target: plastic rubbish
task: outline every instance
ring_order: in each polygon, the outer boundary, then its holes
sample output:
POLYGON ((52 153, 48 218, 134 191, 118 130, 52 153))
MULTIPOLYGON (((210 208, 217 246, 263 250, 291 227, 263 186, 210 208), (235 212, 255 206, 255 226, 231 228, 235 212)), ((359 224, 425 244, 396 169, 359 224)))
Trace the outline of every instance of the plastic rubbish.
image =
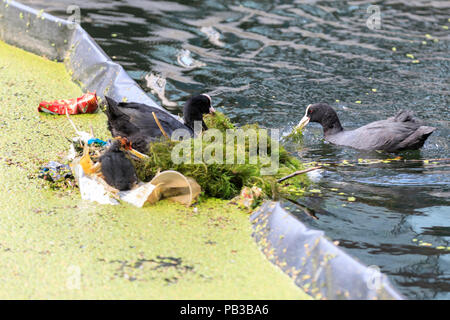
POLYGON ((206 64, 202 62, 200 62, 192 58, 191 53, 190 51, 186 49, 182 49, 178 54, 177 56, 177 60, 179 64, 185 68, 190 69, 198 68, 206 66, 206 64))
POLYGON ((263 194, 262 189, 256 186, 252 186, 254 187, 245 187, 241 189, 240 195, 232 199, 231 203, 237 204, 239 207, 249 209, 253 209, 258 202, 261 198, 263 194))
POLYGON ((98 104, 97 97, 95 92, 91 93, 87 93, 80 97, 72 99, 62 99, 49 102, 43 101, 39 104, 38 111, 53 114, 63 115, 67 113, 73 115, 73 114, 88 113, 94 113, 98 108, 98 104))
POLYGON ((178 172, 169 170, 162 172, 157 175, 148 183, 141 183, 134 189, 127 191, 122 191, 118 193, 119 199, 139 207, 143 207, 145 203, 153 204, 163 198, 166 198, 172 201, 180 203, 186 206, 190 206, 197 199, 201 192, 201 189, 197 182, 193 179, 185 176, 178 172))
POLYGON ((111 196, 111 192, 107 189, 105 185, 99 181, 99 178, 94 175, 90 176, 86 175, 81 165, 77 163, 73 168, 76 179, 80 190, 81 198, 84 200, 93 201, 101 204, 105 204, 116 205, 120 203, 111 196))
POLYGON ((140 208, 147 203, 154 204, 162 198, 166 198, 184 205, 189 206, 196 200, 201 192, 201 188, 194 179, 187 177, 176 171, 169 171, 161 172, 148 183, 139 183, 135 188, 125 191, 120 191, 108 185, 99 172, 98 163, 95 164, 90 157, 86 147, 82 157, 75 158, 71 166, 83 200, 95 201, 101 204, 118 204, 118 200, 126 202, 140 208))
POLYGON ((78 143, 83 142, 83 145, 89 144, 89 141, 94 141, 95 143, 96 137, 95 139, 94 134, 92 128, 91 129, 91 133, 84 132, 79 130, 70 118, 68 109, 67 108, 65 113, 67 117, 67 119, 73 128, 77 136, 72 139, 73 143, 78 143))
POLYGON ((107 144, 107 142, 97 138, 92 138, 88 140, 87 143, 90 146, 94 144, 94 145, 101 146, 106 146, 107 144))
POLYGON ((161 198, 167 198, 171 200, 182 204, 186 206, 189 206, 196 201, 201 192, 201 187, 193 178, 187 177, 180 173, 176 171, 169 170, 160 173, 154 177, 151 181, 152 184, 156 186, 160 185, 161 191, 161 198))
POLYGON ((50 161, 50 162, 43 166, 38 177, 43 179, 46 180, 55 182, 58 181, 64 180, 69 178, 73 178, 73 177, 70 166, 65 164, 62 164, 58 162, 54 161, 50 161))
POLYGON ((224 47, 224 43, 220 40, 221 36, 221 34, 215 29, 211 26, 204 26, 199 30, 207 36, 209 41, 213 44, 219 47, 224 47))
POLYGON ((141 183, 135 188, 131 190, 127 191, 122 191, 117 194, 121 200, 134 205, 135 206, 140 208, 144 206, 145 203, 153 204, 160 200, 161 196, 160 190, 160 186, 156 186, 150 182, 148 183, 141 183))

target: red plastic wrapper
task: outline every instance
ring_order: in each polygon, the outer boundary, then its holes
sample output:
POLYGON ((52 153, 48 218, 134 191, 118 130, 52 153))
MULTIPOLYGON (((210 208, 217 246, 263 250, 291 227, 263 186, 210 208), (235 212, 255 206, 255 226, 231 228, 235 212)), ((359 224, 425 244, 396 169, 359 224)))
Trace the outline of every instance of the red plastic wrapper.
POLYGON ((87 113, 93 113, 97 110, 98 106, 97 96, 95 92, 91 93, 87 93, 80 97, 72 99, 62 99, 49 102, 43 101, 39 104, 38 111, 43 112, 62 115, 66 114, 66 110, 68 110, 68 113, 72 115, 74 114, 87 113))

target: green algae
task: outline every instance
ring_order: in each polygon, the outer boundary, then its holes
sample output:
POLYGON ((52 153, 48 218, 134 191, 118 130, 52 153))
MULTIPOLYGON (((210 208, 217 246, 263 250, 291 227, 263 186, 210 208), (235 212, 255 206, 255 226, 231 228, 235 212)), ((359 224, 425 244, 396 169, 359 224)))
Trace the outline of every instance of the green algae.
MULTIPOLYGON (((63 65, 0 43, 0 216, 0 298, 83 298, 94 299, 98 298, 201 299, 290 299, 309 298, 288 277, 266 260, 251 237, 252 230, 247 214, 222 200, 212 199, 203 200, 194 208, 188 208, 166 201, 141 209, 126 205, 102 206, 81 200, 77 190, 51 191, 45 182, 36 178, 40 166, 48 161, 61 159, 68 146, 67 139, 73 136, 73 129, 64 117, 37 113, 39 101, 80 96, 82 92, 71 80, 63 65)), ((91 123, 98 138, 109 138, 104 113, 91 115, 73 116, 73 121, 82 130, 87 131, 91 123)))
MULTIPOLYGON (((248 139, 231 144, 231 149, 236 163, 229 164, 220 156, 217 162, 209 163, 195 163, 193 160, 197 144, 201 146, 201 151, 216 146, 219 140, 212 141, 200 138, 185 140, 181 142, 169 141, 161 141, 149 143, 149 158, 135 162, 136 171, 139 178, 143 181, 150 181, 159 171, 170 170, 175 170, 189 177, 195 179, 207 196, 225 199, 230 199, 238 195, 243 187, 251 187, 256 186, 262 189, 264 197, 272 198, 279 190, 277 180, 296 171, 305 169, 299 160, 288 153, 281 145, 278 149, 278 166, 271 175, 262 175, 262 169, 270 167, 271 163, 264 163, 259 159, 250 163, 250 143, 248 139), (191 153, 180 163, 174 162, 173 153, 180 145, 191 153), (238 150, 242 150, 243 158, 241 163, 237 161, 238 150)), ((299 175, 280 185, 281 187, 294 185, 299 188, 305 188, 308 184, 308 180, 305 175, 299 175)), ((255 141, 267 140, 267 154, 271 155, 276 152, 272 149, 273 143, 268 134, 263 131, 255 135, 255 141)), ((226 155, 229 146, 225 133, 219 147, 222 155, 226 155)), ((257 125, 246 125, 243 130, 251 129, 256 133, 257 125)))

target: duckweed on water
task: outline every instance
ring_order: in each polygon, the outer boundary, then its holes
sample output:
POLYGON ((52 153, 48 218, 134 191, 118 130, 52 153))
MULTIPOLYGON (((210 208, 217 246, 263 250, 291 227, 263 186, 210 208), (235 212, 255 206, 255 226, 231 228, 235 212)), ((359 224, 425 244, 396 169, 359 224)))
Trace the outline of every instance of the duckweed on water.
MULTIPOLYGON (((102 206, 81 200, 77 190, 57 191, 47 190, 45 181, 35 178, 41 166, 51 160, 60 160, 68 148, 67 138, 73 137, 73 130, 65 117, 40 114, 36 110, 40 101, 81 96, 82 92, 70 79, 62 64, 50 61, 0 42, 0 185, 0 299, 10 298, 125 299, 132 298, 165 299, 289 299, 308 298, 289 278, 264 258, 251 236, 252 230, 246 213, 222 200, 207 199, 197 206, 197 211, 164 200, 153 206, 140 209, 126 205, 102 206)), ((90 122, 98 138, 106 139, 110 137, 106 127, 106 118, 103 113, 89 115, 73 116, 72 119, 80 130, 89 131, 90 122)))

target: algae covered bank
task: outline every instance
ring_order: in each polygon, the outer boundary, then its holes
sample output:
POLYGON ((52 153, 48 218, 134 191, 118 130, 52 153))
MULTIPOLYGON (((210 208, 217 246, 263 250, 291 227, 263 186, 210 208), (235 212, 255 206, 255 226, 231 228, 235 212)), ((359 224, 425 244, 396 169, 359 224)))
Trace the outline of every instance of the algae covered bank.
MULTIPOLYGON (((126 298, 185 299, 205 298, 262 299, 296 299, 309 298, 290 279, 263 256, 251 236, 252 231, 248 214, 222 200, 212 199, 201 201, 196 210, 165 201, 160 202, 154 206, 138 209, 127 205, 113 206, 102 206, 82 201, 76 189, 51 190, 45 182, 37 178, 40 166, 48 161, 61 159, 68 147, 67 138, 72 136, 72 129, 65 118, 37 113, 37 106, 41 100, 78 96, 83 92, 72 80, 62 63, 55 62, 0 42, 0 193, 0 268, 1 298, 126 298)), ((91 123, 99 138, 107 139, 106 118, 102 113, 71 117, 78 128, 88 130, 91 123)))

